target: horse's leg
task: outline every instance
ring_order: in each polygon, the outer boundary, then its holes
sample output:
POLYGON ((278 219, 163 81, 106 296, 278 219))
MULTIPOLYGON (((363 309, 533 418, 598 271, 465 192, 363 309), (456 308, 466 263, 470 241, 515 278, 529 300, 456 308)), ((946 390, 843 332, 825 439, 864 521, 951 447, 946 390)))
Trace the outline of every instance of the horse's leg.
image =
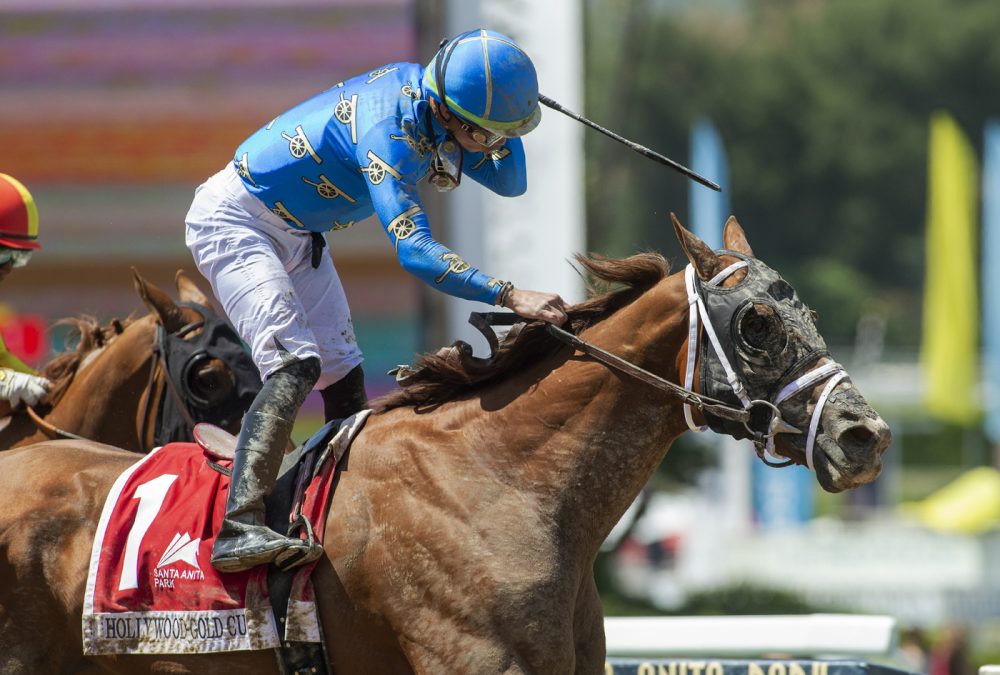
MULTIPOLYGON (((63 651, 57 643, 46 649, 47 636, 52 632, 50 626, 58 624, 61 618, 47 598, 40 598, 34 585, 9 584, 0 582, 0 673, 11 675, 70 672, 78 658, 63 651)), ((0 570, 0 578, 6 580, 16 577, 13 569, 5 564, 0 570)), ((0 556, 4 548, 0 546, 0 556)))
POLYGON ((576 653, 575 673, 582 675, 603 673, 606 654, 606 647, 603 620, 603 610, 593 574, 584 574, 580 586, 574 611, 574 638, 576 653))
POLYGON ((426 584, 407 588, 403 578, 412 556, 401 551, 394 556, 374 545, 354 561, 339 560, 336 568, 329 566, 326 558, 313 576, 333 672, 339 675, 364 674, 506 673, 512 675, 531 673, 570 675, 574 672, 575 649, 573 626, 566 611, 564 621, 536 612, 517 612, 521 615, 534 617, 540 625, 529 628, 529 635, 525 635, 523 622, 511 622, 502 611, 490 611, 489 606, 497 601, 481 589, 452 590, 468 604, 466 611, 454 607, 456 597, 443 588, 444 603, 438 596, 428 596, 421 590, 426 584), (354 566, 369 571, 351 575, 354 566), (380 655, 378 661, 367 657, 373 653, 380 655))

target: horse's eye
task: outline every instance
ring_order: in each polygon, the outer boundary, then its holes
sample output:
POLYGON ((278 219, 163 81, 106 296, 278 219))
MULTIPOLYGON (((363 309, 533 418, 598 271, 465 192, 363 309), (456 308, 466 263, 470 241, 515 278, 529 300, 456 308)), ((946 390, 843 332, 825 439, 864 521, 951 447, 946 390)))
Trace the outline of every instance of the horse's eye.
POLYGON ((772 354, 782 351, 786 347, 787 337, 782 321, 774 308, 766 304, 753 304, 741 313, 738 320, 737 332, 742 342, 753 351, 772 354))
POLYGON ((214 405, 220 403, 230 396, 235 387, 234 376, 228 367, 221 360, 213 358, 202 360, 188 371, 187 388, 191 396, 201 405, 214 405))

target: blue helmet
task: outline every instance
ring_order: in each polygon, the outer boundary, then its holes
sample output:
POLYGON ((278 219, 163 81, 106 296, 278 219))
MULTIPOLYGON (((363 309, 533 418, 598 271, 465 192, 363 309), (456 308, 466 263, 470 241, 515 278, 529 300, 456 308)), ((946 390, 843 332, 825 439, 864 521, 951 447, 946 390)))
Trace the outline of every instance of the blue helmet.
POLYGON ((483 29, 463 33, 444 43, 424 71, 423 90, 439 102, 445 103, 450 111, 467 121, 506 137, 522 136, 536 127, 540 121, 541 111, 538 102, 538 85, 536 71, 528 55, 510 38, 500 33, 483 29))

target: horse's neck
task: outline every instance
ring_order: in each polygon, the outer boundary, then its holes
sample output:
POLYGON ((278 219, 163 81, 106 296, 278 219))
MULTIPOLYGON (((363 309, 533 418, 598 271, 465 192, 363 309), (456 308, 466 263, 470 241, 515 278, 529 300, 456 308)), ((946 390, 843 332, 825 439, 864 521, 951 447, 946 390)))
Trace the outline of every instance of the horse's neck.
POLYGON ((12 412, 0 419, 0 451, 26 444, 48 439, 38 429, 28 416, 22 412, 14 413, 12 412))
MULTIPOLYGON (((679 398, 578 354, 532 382, 539 374, 525 373, 524 392, 508 405, 483 419, 494 431, 485 431, 484 437, 496 439, 509 459, 521 465, 516 475, 524 479, 523 485, 512 487, 529 491, 543 491, 561 536, 590 540, 588 545, 595 550, 651 476, 674 439, 686 429, 679 398)), ((675 275, 599 324, 584 332, 583 338, 671 381, 678 381, 678 355, 687 337, 687 306, 682 277, 675 275)))
POLYGON ((120 357, 120 350, 112 350, 112 345, 73 377, 62 397, 46 418, 48 422, 60 428, 85 437, 134 451, 141 450, 136 430, 138 405, 148 380, 149 358, 144 361, 120 357))

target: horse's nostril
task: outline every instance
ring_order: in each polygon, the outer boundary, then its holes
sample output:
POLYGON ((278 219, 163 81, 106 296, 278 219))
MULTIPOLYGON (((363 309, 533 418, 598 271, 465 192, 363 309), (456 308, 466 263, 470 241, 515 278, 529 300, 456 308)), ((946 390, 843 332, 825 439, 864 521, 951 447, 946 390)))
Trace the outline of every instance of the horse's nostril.
POLYGON ((867 449, 873 446, 876 440, 876 436, 874 432, 866 426, 860 425, 855 425, 843 431, 840 438, 841 445, 859 449, 867 449))

